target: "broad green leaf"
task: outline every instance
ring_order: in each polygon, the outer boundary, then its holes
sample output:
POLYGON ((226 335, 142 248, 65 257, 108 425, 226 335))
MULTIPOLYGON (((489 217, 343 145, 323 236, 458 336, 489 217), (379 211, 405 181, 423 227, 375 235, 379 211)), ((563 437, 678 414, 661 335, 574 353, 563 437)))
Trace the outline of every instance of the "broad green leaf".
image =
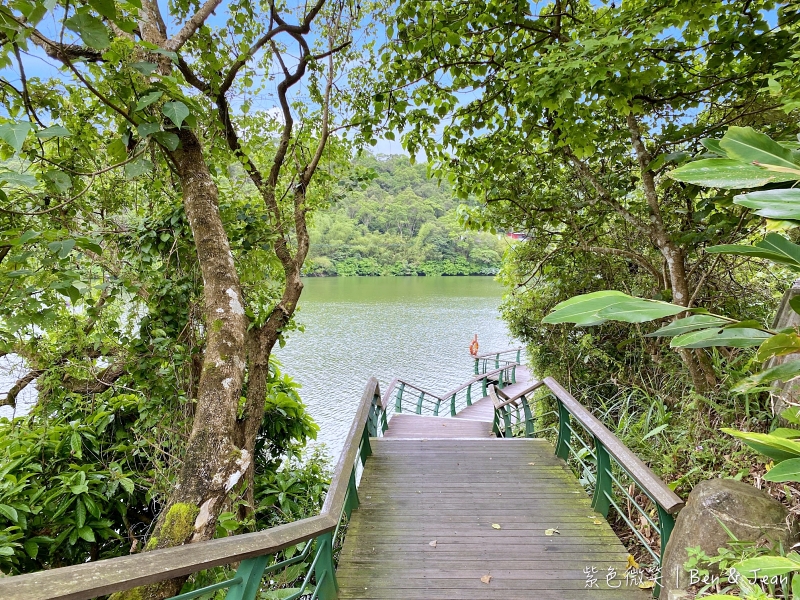
POLYGON ((769 219, 784 220, 800 220, 800 189, 785 189, 783 190, 772 190, 752 192, 735 196, 734 203, 751 209, 758 215, 769 219))
POLYGON ((171 151, 173 151, 178 147, 179 143, 179 139, 177 135, 173 133, 169 132, 165 132, 157 132, 153 134, 153 138, 156 140, 166 148, 171 151))
POLYGON ((124 170, 126 178, 134 178, 150 171, 153 169, 153 163, 149 160, 144 158, 140 158, 125 165, 124 170))
POLYGON ((77 431, 73 431, 71 435, 70 442, 71 450, 72 454, 78 458, 82 458, 82 444, 80 435, 77 431))
POLYGON ((11 146, 15 152, 19 152, 21 149, 28 134, 32 129, 31 123, 26 122, 20 123, 5 123, 0 125, 0 138, 11 146))
POLYGON ((1 514, 10 520, 15 523, 18 521, 18 514, 15 508, 6 504, 0 504, 0 514, 1 514))
POLYGON ((69 137, 73 134, 69 130, 64 127, 60 125, 54 125, 41 130, 36 132, 36 137, 43 139, 48 139, 56 137, 69 137))
POLYGON ((159 100, 163 95, 162 91, 157 90, 149 93, 139 99, 134 109, 136 111, 142 110, 148 106, 159 100))
POLYGON ((767 434, 740 431, 727 428, 721 428, 723 432, 743 440, 749 446, 774 460, 779 462, 800 457, 800 443, 773 435, 767 434))
POLYGON ((88 542, 95 542, 95 536, 92 528, 87 525, 78 528, 78 536, 88 542))
POLYGON ((23 543, 23 547, 28 555, 33 559, 37 558, 39 548, 37 543, 32 540, 27 540, 23 543))
POLYGON ((800 425, 800 407, 790 407, 785 409, 781 412, 780 416, 791 423, 796 425, 800 425))
POLYGON ((85 44, 90 47, 101 51, 106 49, 110 45, 110 41, 106 27, 100 20, 86 13, 78 13, 63 22, 67 28, 78 33, 85 44))
POLYGON ((653 332, 646 335, 646 337, 669 337, 684 334, 693 331, 717 326, 722 327, 732 322, 727 319, 713 315, 693 315, 675 321, 653 332))
POLYGON ((800 439, 800 430, 798 429, 786 428, 780 427, 770 432, 770 434, 787 439, 800 439))
POLYGON ((541 322, 550 324, 563 323, 574 323, 578 325, 601 324, 604 320, 597 316, 598 311, 619 302, 625 301, 631 297, 621 292, 610 290, 586 294, 573 297, 556 305, 551 313, 544 318, 541 322))
POLYGON ((89 4, 101 15, 112 20, 116 19, 117 15, 116 8, 113 0, 89 0, 89 4))
POLYGON ((51 169, 44 174, 44 177, 51 182, 58 192, 63 193, 67 192, 68 190, 72 188, 72 182, 69 176, 62 171, 51 169))
POLYGON ((800 375, 800 359, 787 361, 776 366, 757 373, 741 380, 732 387, 731 391, 735 393, 745 393, 758 386, 766 383, 769 384, 775 381, 787 382, 800 375))
POLYGON ((148 122, 137 126, 137 130, 140 136, 144 138, 154 133, 158 132, 161 128, 159 123, 154 123, 148 122))
POLYGON ((757 188, 775 182, 793 181, 797 178, 789 174, 770 171, 757 166, 730 159, 703 159, 686 164, 670 172, 669 177, 684 182, 702 186, 729 189, 757 188))
POLYGON ((760 361, 765 361, 775 356, 781 356, 797 352, 800 352, 800 335, 793 333, 779 333, 768 339, 762 343, 757 352, 756 358, 760 361))
POLYGON ((74 495, 79 495, 83 493, 87 493, 89 490, 88 486, 85 484, 78 484, 70 486, 70 489, 74 495))
POLYGON ((718 155, 723 158, 727 158, 726 152, 725 152, 720 145, 720 140, 716 139, 706 138, 701 140, 701 144, 708 150, 718 155))
POLYGON ((0 185, 7 185, 11 186, 32 188, 38 185, 37 179, 33 176, 28 174, 11 171, 0 171, 0 185))
POLYGON ((722 329, 716 327, 692 332, 675 337, 671 342, 670 347, 677 348, 700 348, 722 346, 742 348, 760 345, 763 341, 772 336, 772 334, 756 329, 748 328, 728 328, 722 329))
POLYGON ((135 62, 130 65, 133 69, 139 72, 143 75, 148 76, 158 68, 158 66, 156 63, 148 62, 135 62))
POLYGON ((792 297, 789 301, 789 304, 792 309, 795 313, 800 314, 800 295, 792 297))
POLYGON ((736 570, 742 575, 751 579, 755 576, 760 578, 765 577, 779 576, 794 571, 800 570, 800 560, 792 556, 797 554, 793 553, 786 556, 761 556, 745 560, 735 566, 736 570))
POLYGON ((776 233, 769 233, 764 239, 753 246, 735 245, 720 245, 707 248, 705 252, 714 253, 731 254, 752 256, 769 259, 775 262, 789 266, 795 269, 800 269, 800 247, 776 233))
POLYGON ((0 556, 13 556, 15 553, 13 548, 9 546, 2 546, 4 547, 0 547, 0 556))
POLYGON ((685 311, 685 307, 664 302, 631 297, 631 298, 602 309, 597 313, 600 318, 610 320, 615 320, 630 323, 640 323, 675 315, 685 311))
POLYGON ((134 484, 132 480, 126 477, 124 477, 119 480, 120 484, 127 493, 132 494, 134 491, 134 484))
POLYGON ((163 114, 173 122, 176 127, 180 128, 182 123, 190 113, 188 107, 181 101, 166 102, 162 108, 163 114))
POLYGON ((798 170, 800 166, 794 163, 791 150, 782 146, 774 141, 765 134, 757 131, 750 127, 730 126, 724 136, 720 141, 720 146, 726 153, 728 157, 748 163, 757 163, 761 165, 780 167, 798 170))
POLYGON ((793 481, 797 482, 800 481, 800 458, 799 458, 782 461, 771 469, 765 474, 764 479, 768 481, 779 482, 793 481))

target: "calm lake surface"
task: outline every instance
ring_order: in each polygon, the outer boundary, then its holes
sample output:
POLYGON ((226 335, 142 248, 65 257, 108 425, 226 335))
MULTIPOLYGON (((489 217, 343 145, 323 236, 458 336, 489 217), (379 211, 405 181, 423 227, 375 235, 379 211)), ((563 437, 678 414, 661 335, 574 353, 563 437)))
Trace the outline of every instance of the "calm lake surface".
POLYGON ((333 459, 337 460, 368 377, 375 376, 380 380, 382 392, 393 378, 401 377, 434 393, 444 393, 470 378, 474 366, 467 350, 472 337, 477 332, 481 353, 516 346, 498 312, 503 288, 490 277, 339 277, 306 279, 296 320, 306 328, 305 333, 293 332, 285 347, 276 351, 284 370, 302 384, 301 395, 320 428, 318 440, 326 445, 333 459))

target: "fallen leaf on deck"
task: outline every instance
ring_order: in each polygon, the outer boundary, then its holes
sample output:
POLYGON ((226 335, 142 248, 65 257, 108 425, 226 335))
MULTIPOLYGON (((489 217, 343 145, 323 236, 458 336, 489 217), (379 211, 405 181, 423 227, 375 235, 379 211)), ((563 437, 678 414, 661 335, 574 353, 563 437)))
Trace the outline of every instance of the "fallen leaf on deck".
POLYGON ((637 586, 641 589, 653 589, 655 586, 655 582, 653 581, 645 581, 637 586))
POLYGON ((605 522, 599 519, 596 519, 592 522, 596 525, 601 525, 605 522))
POLYGON ((533 466, 537 463, 531 462, 529 463, 528 464, 528 465, 533 466))
POLYGON ((436 548, 437 546, 437 540, 432 540, 434 541, 429 542, 429 546, 436 548))
POLYGON ((560 534, 560 533, 557 528, 553 528, 545 530, 545 535, 550 536, 552 536, 556 534, 560 534))
POLYGON ((492 526, 493 529, 497 529, 497 530, 501 529, 501 526, 499 524, 495 523, 493 523, 492 526))
POLYGON ((633 555, 629 554, 627 558, 628 569, 629 568, 639 569, 639 565, 635 559, 633 555))
POLYGON ((484 584, 489 584, 492 578, 492 576, 490 575, 485 575, 480 578, 481 582, 486 583, 484 584))

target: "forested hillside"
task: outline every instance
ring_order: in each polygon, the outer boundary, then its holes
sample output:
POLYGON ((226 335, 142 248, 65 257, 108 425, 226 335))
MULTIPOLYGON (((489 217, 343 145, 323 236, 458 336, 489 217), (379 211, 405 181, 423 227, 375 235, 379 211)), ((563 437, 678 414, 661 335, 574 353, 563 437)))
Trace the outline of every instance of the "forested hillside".
POLYGON ((367 183, 341 194, 329 209, 319 212, 314 216, 311 232, 311 248, 304 272, 308 275, 322 276, 421 275, 490 275, 498 272, 507 240, 490 233, 465 231, 459 221, 458 208, 462 201, 456 199, 446 181, 440 184, 428 178, 425 164, 412 164, 407 156, 374 157, 368 155, 357 160, 355 166, 359 172, 366 172, 367 183))

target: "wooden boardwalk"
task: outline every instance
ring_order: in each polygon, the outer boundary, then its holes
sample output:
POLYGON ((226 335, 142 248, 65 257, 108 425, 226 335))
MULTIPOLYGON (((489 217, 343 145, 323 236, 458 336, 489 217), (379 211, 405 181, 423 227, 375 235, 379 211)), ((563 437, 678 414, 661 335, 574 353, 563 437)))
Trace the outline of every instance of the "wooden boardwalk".
POLYGON ((492 412, 482 399, 452 418, 399 414, 391 419, 385 437, 371 439, 373 453, 366 465, 359 487, 360 507, 353 512, 337 570, 341 598, 425 600, 448 599, 533 599, 537 600, 646 599, 650 594, 626 583, 627 553, 604 518, 593 512, 588 496, 565 463, 554 455, 552 444, 544 440, 491 438, 492 412), (616 570, 617 578, 607 585, 608 568, 616 570), (587 568, 597 585, 587 588, 587 568))

